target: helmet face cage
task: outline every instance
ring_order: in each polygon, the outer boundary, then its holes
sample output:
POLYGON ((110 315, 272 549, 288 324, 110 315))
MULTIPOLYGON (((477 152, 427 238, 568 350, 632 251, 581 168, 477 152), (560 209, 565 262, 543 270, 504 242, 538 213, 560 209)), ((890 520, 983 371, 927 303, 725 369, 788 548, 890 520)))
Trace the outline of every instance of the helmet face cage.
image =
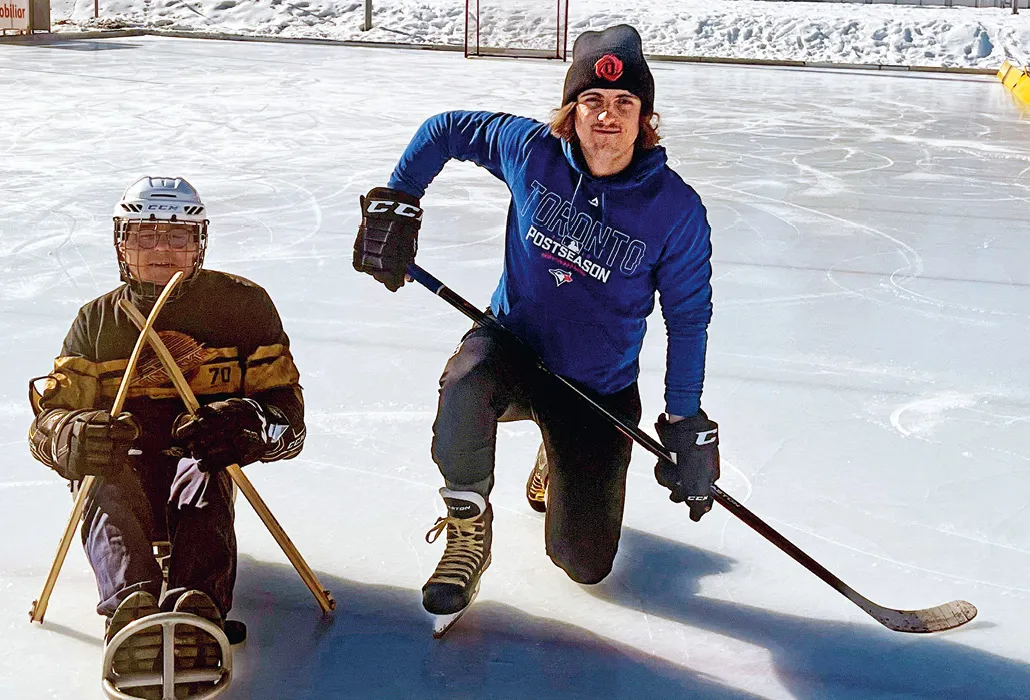
POLYGON ((203 265, 207 242, 208 221, 205 207, 195 189, 182 178, 143 177, 126 189, 114 212, 114 241, 121 279, 138 295, 147 299, 156 299, 165 285, 140 279, 138 259, 139 251, 154 249, 163 239, 171 252, 194 253, 193 262, 184 282, 192 280, 203 265))
POLYGON ((207 222, 168 222, 157 220, 146 221, 137 219, 118 218, 114 219, 114 239, 121 280, 129 284, 138 295, 150 299, 156 299, 164 285, 141 280, 138 271, 138 264, 133 254, 139 251, 153 249, 161 241, 166 241, 172 251, 196 254, 192 265, 183 282, 190 280, 202 268, 207 244, 207 222), (184 238, 180 238, 179 232, 184 228, 189 229, 184 238))

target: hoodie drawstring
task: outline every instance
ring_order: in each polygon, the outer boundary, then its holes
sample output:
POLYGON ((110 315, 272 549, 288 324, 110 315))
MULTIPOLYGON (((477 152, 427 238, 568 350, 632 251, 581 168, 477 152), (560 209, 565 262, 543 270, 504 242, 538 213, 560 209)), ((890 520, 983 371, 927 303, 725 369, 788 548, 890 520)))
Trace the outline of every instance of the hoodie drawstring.
POLYGON ((583 175, 580 171, 577 184, 575 188, 573 196, 570 202, 574 205, 583 180, 583 175))

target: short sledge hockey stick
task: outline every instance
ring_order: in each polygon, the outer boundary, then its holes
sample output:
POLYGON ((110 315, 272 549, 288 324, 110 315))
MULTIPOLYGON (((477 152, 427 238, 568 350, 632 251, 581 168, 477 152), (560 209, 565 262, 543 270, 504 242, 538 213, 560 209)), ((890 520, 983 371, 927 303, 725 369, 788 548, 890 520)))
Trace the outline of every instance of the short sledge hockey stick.
MULTIPOLYGON (((87 499, 93 486, 95 477, 87 474, 80 483, 70 515, 56 555, 39 598, 34 601, 29 612, 31 622, 38 622, 42 624, 52 592, 64 562, 76 529, 84 511, 87 499)), ((130 355, 110 412, 113 417, 121 413, 139 357, 145 344, 146 332, 152 329, 163 306, 183 277, 183 272, 177 272, 167 283, 155 303, 130 355)))
MULTIPOLYGON (((901 610, 880 606, 860 594, 716 485, 712 485, 712 497, 730 512, 883 625, 894 631, 916 633, 930 633, 956 628, 972 620, 977 614, 977 608, 965 600, 957 600, 930 608, 918 610, 901 610)), ((411 263, 406 270, 408 276, 439 296, 476 323, 503 330, 517 340, 517 336, 506 329, 495 319, 476 307, 417 265, 411 263)), ((569 381, 551 371, 537 358, 538 369, 572 390, 618 428, 621 432, 658 458, 673 462, 671 454, 658 442, 635 426, 614 415, 569 381)))
MULTIPOLYGON (((329 591, 323 587, 300 553, 241 468, 236 464, 228 466, 227 471, 240 490, 257 513, 313 595, 321 608, 323 614, 336 608, 336 602, 329 591)), ((148 327, 144 332, 148 341, 166 370, 190 414, 195 415, 200 406, 184 375, 157 332, 148 327)), ((137 327, 144 328, 145 318, 127 299, 121 299, 118 306, 126 313, 137 327)))

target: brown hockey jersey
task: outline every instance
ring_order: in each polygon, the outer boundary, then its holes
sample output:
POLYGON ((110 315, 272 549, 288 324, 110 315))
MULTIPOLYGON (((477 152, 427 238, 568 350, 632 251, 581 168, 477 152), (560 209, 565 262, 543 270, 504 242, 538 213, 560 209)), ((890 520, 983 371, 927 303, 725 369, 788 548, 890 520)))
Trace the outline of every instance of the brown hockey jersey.
MULTIPOLYGON (((176 359, 201 405, 231 397, 249 397, 284 417, 289 425, 279 435, 262 461, 286 460, 300 453, 305 437, 303 401, 299 378, 277 310, 264 288, 244 278, 212 270, 200 270, 161 311, 154 326, 176 359)), ((29 434, 33 455, 52 468, 60 469, 47 445, 55 419, 73 409, 110 409, 140 331, 118 306, 119 299, 128 298, 145 315, 153 305, 136 297, 126 284, 82 306, 67 336, 51 373, 30 383, 30 395, 36 417, 29 434)), ((173 420, 186 409, 153 351, 147 346, 140 358, 123 410, 133 414, 143 430, 136 444, 148 462, 170 447, 173 420)))

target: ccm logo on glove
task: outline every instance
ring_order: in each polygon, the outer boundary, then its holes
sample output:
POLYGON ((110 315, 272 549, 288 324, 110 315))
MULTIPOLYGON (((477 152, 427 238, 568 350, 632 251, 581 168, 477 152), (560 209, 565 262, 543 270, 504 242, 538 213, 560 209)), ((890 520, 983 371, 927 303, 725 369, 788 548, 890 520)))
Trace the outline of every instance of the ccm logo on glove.
POLYGON ((401 202, 385 200, 366 200, 368 204, 365 212, 373 214, 382 214, 392 212, 400 216, 421 220, 423 211, 420 207, 401 202))

